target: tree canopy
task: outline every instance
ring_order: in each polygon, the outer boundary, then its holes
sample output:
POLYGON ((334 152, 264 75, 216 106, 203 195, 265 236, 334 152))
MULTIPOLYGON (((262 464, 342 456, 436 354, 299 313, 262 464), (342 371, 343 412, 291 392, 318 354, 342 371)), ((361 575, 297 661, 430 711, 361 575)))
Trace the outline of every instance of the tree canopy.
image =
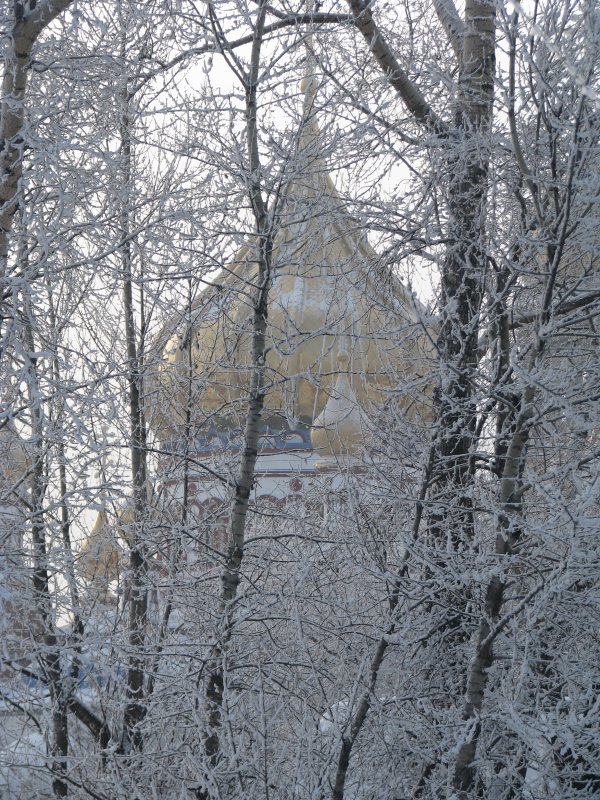
POLYGON ((0 470, 0 796, 224 800, 573 799, 597 797, 600 791, 599 646, 596 624, 600 609, 598 271, 600 13, 591 0, 496 0, 310 3, 167 0, 19 0, 2 4, 3 78, 0 106, 0 345, 1 349, 0 470))

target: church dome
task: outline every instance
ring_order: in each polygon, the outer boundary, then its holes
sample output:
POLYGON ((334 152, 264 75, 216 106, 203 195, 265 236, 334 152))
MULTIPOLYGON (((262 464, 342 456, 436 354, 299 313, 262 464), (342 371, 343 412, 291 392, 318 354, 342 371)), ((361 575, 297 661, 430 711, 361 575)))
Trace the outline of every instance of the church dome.
MULTIPOLYGON (((265 410, 287 419, 291 428, 298 422, 310 425, 320 415, 337 382, 339 353, 348 353, 348 381, 360 406, 368 412, 385 404, 387 392, 409 377, 426 373, 423 363, 429 342, 422 326, 419 303, 376 254, 338 194, 321 157, 314 114, 305 115, 298 151, 296 174, 287 184, 276 220, 278 231, 274 244, 272 277, 268 300, 265 410)), ((202 426, 217 417, 223 424, 229 418, 233 426, 244 416, 252 363, 252 298, 259 273, 251 241, 239 251, 231 264, 198 299, 186 321, 174 322, 162 353, 156 389, 159 396, 149 420, 160 439, 174 435, 185 420, 185 410, 190 404, 194 425, 202 426)))
POLYGON ((110 520, 107 511, 103 509, 99 511, 91 531, 80 547, 78 562, 78 570, 88 581, 96 582, 108 589, 108 582, 117 581, 124 561, 124 553, 115 539, 114 530, 114 525, 110 520))

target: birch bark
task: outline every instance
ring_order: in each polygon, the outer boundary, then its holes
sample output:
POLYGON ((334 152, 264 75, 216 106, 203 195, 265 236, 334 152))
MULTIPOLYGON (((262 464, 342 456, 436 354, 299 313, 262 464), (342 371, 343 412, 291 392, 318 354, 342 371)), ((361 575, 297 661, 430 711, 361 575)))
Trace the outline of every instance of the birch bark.
POLYGON ((127 677, 127 702, 124 713, 123 736, 123 748, 126 753, 131 749, 141 750, 143 745, 141 725, 147 710, 145 704, 146 655, 145 650, 148 607, 147 584, 147 546, 144 523, 148 516, 146 428, 142 405, 143 385, 143 371, 142 356, 138 344, 133 292, 133 268, 129 200, 131 195, 133 178, 132 165, 131 123, 129 106, 130 98, 126 87, 121 97, 123 105, 120 130, 123 179, 125 190, 125 203, 121 213, 120 232, 120 254, 122 273, 122 287, 127 357, 127 375, 129 399, 129 422, 131 441, 130 449, 134 518, 130 541, 129 645, 130 649, 127 677))
POLYGON ((255 224, 258 273, 252 315, 251 379, 244 433, 244 444, 231 508, 228 535, 228 549, 222 574, 220 600, 222 619, 221 635, 212 652, 210 673, 206 688, 206 699, 208 711, 208 730, 205 742, 205 752, 209 766, 213 767, 218 763, 220 752, 219 734, 221 729, 226 651, 233 632, 235 606, 244 552, 247 514, 254 481, 261 419, 265 396, 266 335, 268 314, 268 297, 272 279, 273 233, 272 221, 263 196, 261 177, 261 165, 258 142, 257 97, 259 82, 260 57, 267 8, 265 0, 259 0, 259 8, 254 30, 249 71, 245 79, 246 101, 246 134, 248 153, 248 192, 255 224))
POLYGON ((35 355, 36 350, 30 316, 31 311, 29 298, 24 298, 27 317, 25 328, 26 362, 26 379, 31 415, 31 425, 34 443, 31 482, 31 538, 32 544, 34 612, 41 623, 41 646, 38 652, 40 670, 49 689, 51 705, 50 769, 53 777, 52 786, 55 797, 67 797, 68 785, 66 781, 69 746, 68 707, 67 694, 62 672, 61 653, 55 628, 51 590, 51 573, 49 564, 45 520, 44 500, 47 486, 47 452, 48 440, 41 400, 41 389, 35 355))
POLYGON ((23 148, 23 130, 25 118, 25 99, 33 46, 43 30, 71 4, 72 0, 46 0, 38 4, 17 0, 14 5, 14 22, 11 34, 6 45, 0 111, 0 287, 6 278, 10 234, 12 230, 14 214, 17 208, 22 172, 23 148))

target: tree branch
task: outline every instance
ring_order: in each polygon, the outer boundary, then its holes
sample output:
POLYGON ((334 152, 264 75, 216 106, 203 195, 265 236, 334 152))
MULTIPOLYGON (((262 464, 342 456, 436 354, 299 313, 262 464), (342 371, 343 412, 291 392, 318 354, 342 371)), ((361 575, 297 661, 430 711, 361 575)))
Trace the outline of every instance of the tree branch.
MULTIPOLYGON (((590 292, 568 303, 562 303, 552 308, 550 313, 553 319, 557 319, 566 316, 572 312, 582 309, 586 309, 597 304, 600 299, 600 291, 590 292)), ((538 309, 527 313, 523 313, 513 317, 508 324, 509 331, 516 331, 539 320, 541 311, 538 309)), ((487 331, 480 339, 478 345, 478 357, 483 357, 488 349, 490 342, 490 335, 487 331)), ((580 318, 576 318, 573 322, 580 322, 580 318)), ((600 315, 600 306, 596 311, 600 315)))
POLYGON ((39 36, 43 29, 47 26, 63 12, 72 2, 72 0, 47 0, 38 5, 28 15, 24 16, 23 21, 27 36, 33 41, 39 36))
MULTIPOLYGON (((102 746, 107 746, 110 736, 107 723, 95 714, 84 704, 73 696, 67 697, 67 706, 75 715, 95 737, 102 746)), ((45 686, 48 686, 48 682, 45 676, 41 675, 25 666, 11 661, 6 663, 15 671, 45 686)))
POLYGON ((422 94, 399 63, 391 48, 382 35, 373 18, 370 6, 359 0, 347 0, 353 15, 354 23, 366 42, 369 49, 391 85, 400 97, 409 111, 417 121, 436 133, 445 135, 449 132, 446 124, 440 119, 422 94))
POLYGON ((465 26, 456 9, 452 0, 434 0, 434 6, 439 19, 443 27, 457 59, 460 63, 462 56, 464 35, 465 31, 465 26))
MULTIPOLYGON (((288 27, 304 25, 312 23, 325 24, 340 24, 353 22, 352 16, 347 14, 324 13, 304 14, 283 14, 270 10, 279 20, 264 27, 263 36, 288 27)), ((197 47, 191 48, 179 54, 169 61, 163 62, 158 62, 158 67, 144 74, 131 90, 131 94, 135 94, 140 88, 159 74, 175 67, 187 60, 195 56, 221 52, 221 44, 211 41, 197 47)), ((254 34, 250 33, 227 43, 227 50, 230 51, 254 42, 254 34)))

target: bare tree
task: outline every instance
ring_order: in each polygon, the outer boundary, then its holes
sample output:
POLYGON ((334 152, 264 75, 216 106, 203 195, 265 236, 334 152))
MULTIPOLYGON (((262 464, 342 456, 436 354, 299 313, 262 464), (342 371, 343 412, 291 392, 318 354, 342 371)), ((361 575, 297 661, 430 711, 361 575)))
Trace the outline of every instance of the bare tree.
POLYGON ((508 10, 492 0, 414 2, 395 7, 351 1, 324 11, 280 3, 147 6, 79 3, 72 34, 46 25, 68 5, 18 4, 12 27, 29 35, 26 57, 8 38, 2 124, 8 124, 4 200, 5 341, 12 365, 9 421, 33 447, 30 550, 33 582, 45 626, 38 671, 21 663, 22 674, 48 689, 50 700, 22 691, 24 724, 46 726, 49 708, 55 712, 47 758, 58 797, 72 784, 82 796, 175 796, 238 798, 579 798, 599 791, 597 637, 589 622, 597 613, 598 358, 597 333, 598 121, 596 107, 600 38, 594 5, 583 0, 545 1, 508 10), (312 427, 324 465, 287 498, 252 500, 260 483, 260 444, 288 414, 285 424, 312 427), (102 505, 104 533, 130 558, 114 567, 119 579, 101 595, 77 566, 77 548, 95 505, 102 505), (280 291, 287 273, 322 311, 302 319, 280 291), (34 125, 24 125, 25 81, 34 43, 41 54, 28 89, 34 125), (22 210, 22 260, 9 248, 16 205, 22 210), (101 420, 112 449, 95 486, 89 476, 98 471, 101 420), (303 97, 295 88, 298 76, 311 70, 324 78, 303 97), (200 446, 211 433, 228 441, 219 457, 200 446), (298 424, 293 405, 303 391, 313 405, 298 424), (335 247, 343 252, 333 281, 328 260, 335 247), (202 479, 215 496, 200 504, 202 479), (47 88, 58 79, 63 90, 56 99, 47 88), (426 302, 410 297, 409 281, 426 302))

